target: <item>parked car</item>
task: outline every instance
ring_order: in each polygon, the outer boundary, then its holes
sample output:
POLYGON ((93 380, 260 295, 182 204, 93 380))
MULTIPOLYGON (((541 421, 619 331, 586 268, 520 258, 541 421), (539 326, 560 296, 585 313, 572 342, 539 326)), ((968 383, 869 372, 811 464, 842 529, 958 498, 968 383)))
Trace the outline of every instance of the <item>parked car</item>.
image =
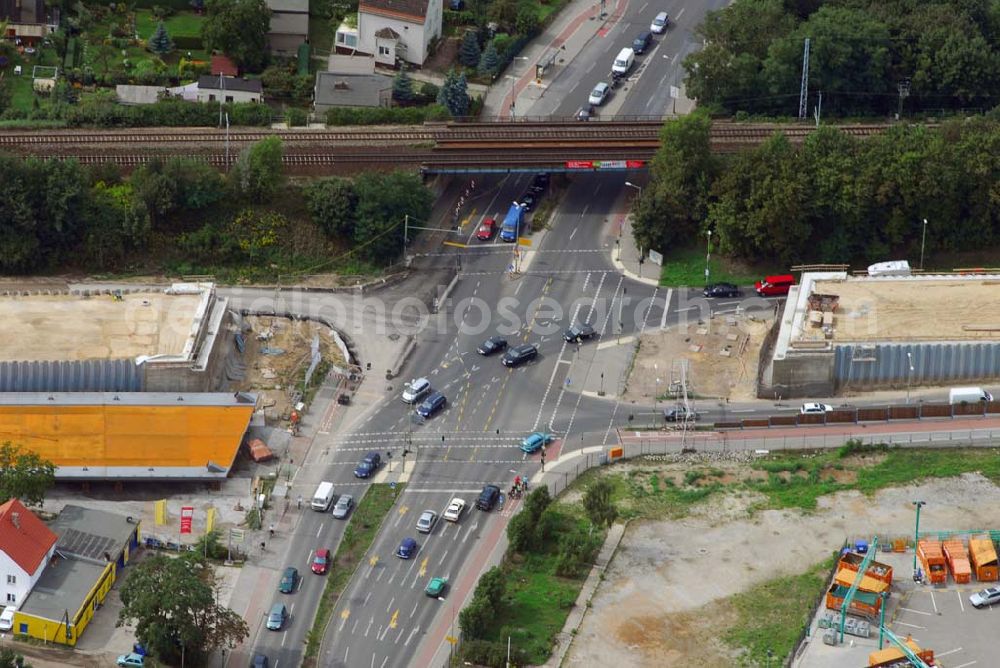
POLYGON ((644 31, 638 34, 633 41, 633 45, 632 47, 635 54, 642 54, 649 48, 653 41, 653 37, 651 31, 644 31))
POLYGON ((313 573, 321 575, 326 573, 331 563, 331 554, 329 549, 321 548, 316 550, 311 565, 311 569, 313 573))
POLYGON ((697 411, 683 407, 676 407, 678 408, 664 409, 664 419, 669 422, 676 422, 689 420, 694 421, 699 420, 699 415, 697 411))
POLYGON ((729 283, 715 283, 705 287, 703 293, 705 297, 713 298, 716 297, 736 297, 740 295, 740 290, 736 285, 729 283))
POLYGON ((345 519, 349 514, 353 507, 353 496, 345 494, 339 497, 333 509, 332 514, 335 519, 345 519))
POLYGON ((406 559, 410 559, 415 553, 417 549, 417 543, 412 537, 405 537, 402 541, 396 553, 399 558, 406 559))
POLYGON ((423 533, 430 533, 436 523, 438 517, 436 512, 431 510, 424 510, 421 514, 416 524, 417 531, 423 533))
POLYGON ((283 603, 275 603, 272 607, 267 617, 266 626, 267 629, 277 631, 281 630, 288 616, 287 609, 283 603))
POLYGON ((433 392, 417 407, 416 412, 421 416, 425 418, 429 418, 444 408, 446 404, 446 398, 441 392, 433 392))
POLYGON ((970 595, 969 600, 973 607, 978 608, 986 606, 990 606, 1000 602, 1000 587, 990 587, 970 595))
POLYGON ((381 458, 379 453, 372 451, 367 454, 354 470, 355 477, 360 478, 369 478, 377 471, 381 464, 381 458))
POLYGON ((508 345, 506 339, 500 336, 493 336, 484 341, 477 349, 477 352, 482 355, 487 356, 505 349, 508 345))
POLYGON ((591 92, 588 99, 588 104, 596 106, 602 105, 610 93, 610 85, 604 82, 599 82, 591 92))
POLYGON ((575 342, 578 343, 584 340, 594 337, 596 333, 594 328, 590 324, 584 323, 573 325, 564 332, 564 340, 571 343, 575 342))
POLYGON ((788 294, 791 287, 795 285, 795 280, 793 275, 787 274, 785 275, 779 275, 767 276, 762 280, 757 281, 754 287, 758 295, 763 297, 778 296, 783 296, 788 294))
POLYGON ((833 407, 830 405, 813 402, 808 402, 801 405, 800 413, 804 415, 813 414, 824 414, 828 412, 833 411, 833 407))
POLYGON ((299 576, 297 568, 289 566, 284 569, 279 585, 279 591, 286 594, 293 593, 297 584, 299 576))
POLYGON ((533 192, 540 195, 547 190, 550 182, 550 173, 539 173, 534 176, 530 189, 533 192))
POLYGON ((457 522, 464 511, 466 503, 463 499, 456 497, 451 500, 448 507, 443 514, 443 518, 447 521, 453 522, 457 522))
POLYGON ((538 352, 537 347, 532 344, 523 344, 510 348, 503 356, 501 361, 504 366, 515 367, 528 361, 535 358, 538 352))
POLYGON ((140 667, 144 666, 144 656, 136 653, 128 653, 130 654, 119 655, 116 662, 118 666, 135 666, 140 667))
POLYGON ((253 656, 250 664, 251 668, 268 668, 269 664, 269 660, 267 656, 263 654, 256 653, 253 656))
POLYGON ((419 378, 413 380, 406 385, 401 397, 404 402, 411 404, 415 403, 423 397, 431 392, 431 386, 428 378, 419 378))
POLYGON ((500 496, 500 488, 494 485, 486 485, 483 489, 476 503, 476 507, 481 510, 490 511, 498 501, 500 496))
POLYGON ((554 435, 549 433, 536 432, 531 434, 523 439, 520 448, 524 452, 530 454, 540 449, 554 440, 554 435))
POLYGON ((577 121, 589 121, 593 116, 595 112, 593 105, 587 104, 578 110, 575 116, 577 121))
POLYGON ((439 597, 443 592, 447 584, 447 578, 435 577, 430 580, 425 588, 425 594, 432 597, 439 597))
POLYGON ((650 26, 651 33, 661 34, 665 31, 669 24, 669 17, 667 12, 659 12, 653 20, 650 26))
POLYGON ((476 235, 479 240, 488 241, 492 238, 495 232, 496 226, 495 220, 492 218, 485 218, 479 228, 476 235))
POLYGON ((523 207, 525 213, 532 211, 536 203, 536 197, 535 193, 529 191, 524 194, 521 198, 519 202, 523 207))

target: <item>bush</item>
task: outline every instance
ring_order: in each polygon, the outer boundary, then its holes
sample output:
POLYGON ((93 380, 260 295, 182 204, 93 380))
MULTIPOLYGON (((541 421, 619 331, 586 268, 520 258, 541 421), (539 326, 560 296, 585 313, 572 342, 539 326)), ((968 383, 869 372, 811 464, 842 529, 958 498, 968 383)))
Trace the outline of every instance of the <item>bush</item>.
POLYGON ((287 123, 290 127, 305 127, 308 123, 308 114, 305 110, 294 107, 284 109, 287 123))
MULTIPOLYGON (((462 641, 462 658, 467 663, 495 668, 502 668, 506 665, 507 653, 506 643, 477 639, 462 641)), ((529 664, 529 658, 523 648, 511 647, 511 657, 512 665, 524 666, 529 664)))
POLYGON ((437 104, 424 107, 388 108, 358 108, 350 107, 329 109, 326 114, 326 123, 333 126, 346 125, 364 125, 405 124, 414 125, 421 124, 428 120, 443 120, 449 117, 447 110, 437 104))

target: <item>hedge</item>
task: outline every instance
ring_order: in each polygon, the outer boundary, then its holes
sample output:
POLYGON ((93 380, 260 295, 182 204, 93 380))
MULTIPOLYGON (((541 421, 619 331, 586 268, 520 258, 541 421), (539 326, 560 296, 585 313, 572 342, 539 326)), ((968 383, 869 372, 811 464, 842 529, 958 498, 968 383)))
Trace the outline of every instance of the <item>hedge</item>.
POLYGON ((190 0, 133 0, 132 3, 136 9, 151 9, 156 6, 173 9, 176 11, 187 11, 192 9, 192 5, 190 0))
POLYGON ((435 104, 423 107, 397 107, 387 108, 347 107, 330 109, 326 113, 326 123, 333 126, 344 125, 371 125, 394 124, 414 125, 423 123, 429 120, 444 120, 451 117, 443 106, 435 104))
POLYGON ((203 47, 203 42, 201 36, 171 36, 175 49, 182 51, 195 50, 201 50, 203 47))
MULTIPOLYGON (((220 116, 218 105, 170 99, 147 105, 127 106, 118 104, 112 100, 92 100, 68 108, 64 117, 69 127, 109 127, 200 126, 216 127, 220 116)), ((224 105, 224 109, 229 115, 230 124, 234 126, 269 126, 271 121, 271 109, 264 104, 240 103, 224 105)))

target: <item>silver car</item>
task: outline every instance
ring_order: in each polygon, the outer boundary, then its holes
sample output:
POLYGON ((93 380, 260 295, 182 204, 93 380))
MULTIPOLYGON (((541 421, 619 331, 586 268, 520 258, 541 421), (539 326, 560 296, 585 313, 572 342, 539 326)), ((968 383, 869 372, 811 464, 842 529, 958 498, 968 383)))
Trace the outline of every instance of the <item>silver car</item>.
POLYGON ((597 84, 589 95, 588 102, 590 105, 599 106, 605 101, 609 93, 610 89, 609 84, 602 82, 597 84))
POLYGON ((990 587, 970 595, 969 600, 973 607, 978 608, 992 605, 1000 601, 1000 587, 990 587))
POLYGON ((354 504, 352 495, 340 495, 333 509, 332 514, 334 518, 341 519, 345 519, 350 512, 354 504))
POLYGON ((417 522, 416 527, 417 531, 424 533, 430 533, 436 523, 437 517, 437 513, 431 510, 425 510, 420 516, 417 522))

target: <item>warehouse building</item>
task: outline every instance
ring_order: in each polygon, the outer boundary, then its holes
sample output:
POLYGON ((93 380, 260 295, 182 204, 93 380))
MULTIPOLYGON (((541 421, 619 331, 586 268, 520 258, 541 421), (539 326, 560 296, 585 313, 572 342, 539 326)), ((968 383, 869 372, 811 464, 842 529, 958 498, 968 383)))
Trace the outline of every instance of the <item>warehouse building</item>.
POLYGON ((951 385, 972 382, 989 382, 1000 377, 1000 275, 979 274, 971 275, 851 276, 844 272, 803 273, 801 283, 790 290, 776 331, 772 332, 773 354, 761 356, 768 361, 761 371, 760 397, 785 397, 830 396, 846 390, 870 390, 922 385, 951 385))

